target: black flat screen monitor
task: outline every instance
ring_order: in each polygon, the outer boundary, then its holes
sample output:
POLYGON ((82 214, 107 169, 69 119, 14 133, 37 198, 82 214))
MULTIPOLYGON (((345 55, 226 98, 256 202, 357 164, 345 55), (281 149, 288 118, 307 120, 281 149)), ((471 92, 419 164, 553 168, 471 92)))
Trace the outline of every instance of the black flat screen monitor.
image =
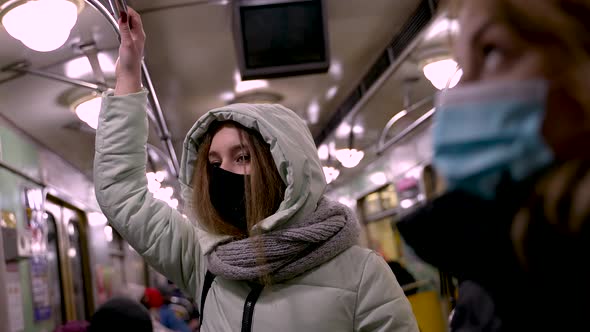
POLYGON ((234 2, 234 35, 242 80, 289 76, 325 72, 329 69, 328 37, 323 2, 322 0, 243 0, 234 2))

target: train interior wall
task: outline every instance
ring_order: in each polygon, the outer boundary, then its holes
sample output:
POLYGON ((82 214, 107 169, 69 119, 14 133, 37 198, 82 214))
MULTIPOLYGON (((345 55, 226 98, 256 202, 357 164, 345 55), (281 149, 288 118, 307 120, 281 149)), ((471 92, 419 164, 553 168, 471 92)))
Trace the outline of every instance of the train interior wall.
MULTIPOLYGON (((0 122, 0 206, 2 227, 4 238, 12 229, 19 233, 30 233, 35 229, 25 203, 25 190, 43 192, 46 197, 43 206, 44 217, 39 226, 45 239, 47 247, 37 249, 48 259, 39 263, 34 254, 11 259, 6 262, 7 297, 13 331, 50 332, 66 320, 88 319, 95 308, 112 296, 125 295, 140 298, 144 285, 152 285, 166 281, 163 277, 147 268, 141 256, 136 252, 108 226, 105 218, 100 214, 94 195, 92 182, 58 156, 47 150, 7 123, 0 122)), ((11 243, 5 240, 5 254, 15 248, 6 248, 11 243)))

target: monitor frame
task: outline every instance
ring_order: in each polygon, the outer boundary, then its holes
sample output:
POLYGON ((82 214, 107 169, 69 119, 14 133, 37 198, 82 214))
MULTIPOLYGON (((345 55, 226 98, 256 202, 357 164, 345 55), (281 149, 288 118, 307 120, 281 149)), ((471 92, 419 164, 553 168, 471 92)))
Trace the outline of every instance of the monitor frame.
POLYGON ((232 21, 234 37, 234 41, 237 57, 238 67, 242 80, 246 80, 272 78, 294 76, 327 72, 330 66, 330 54, 328 24, 324 0, 238 0, 233 2, 232 13, 233 17, 232 21), (301 64, 297 64, 256 68, 247 68, 246 63, 246 57, 244 43, 244 37, 242 27, 242 18, 240 9, 244 7, 254 7, 268 5, 272 5, 294 3, 304 3, 307 2, 319 2, 321 12, 324 43, 325 60, 301 64))

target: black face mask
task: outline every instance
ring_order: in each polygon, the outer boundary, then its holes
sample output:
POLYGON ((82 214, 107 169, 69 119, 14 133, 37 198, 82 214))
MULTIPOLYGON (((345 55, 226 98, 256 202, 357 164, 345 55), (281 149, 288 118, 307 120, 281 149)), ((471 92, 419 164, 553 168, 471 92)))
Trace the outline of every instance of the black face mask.
POLYGON ((211 202, 219 215, 223 220, 233 225, 244 232, 247 232, 247 226, 245 194, 245 176, 227 171, 219 167, 210 167, 209 191, 211 202))

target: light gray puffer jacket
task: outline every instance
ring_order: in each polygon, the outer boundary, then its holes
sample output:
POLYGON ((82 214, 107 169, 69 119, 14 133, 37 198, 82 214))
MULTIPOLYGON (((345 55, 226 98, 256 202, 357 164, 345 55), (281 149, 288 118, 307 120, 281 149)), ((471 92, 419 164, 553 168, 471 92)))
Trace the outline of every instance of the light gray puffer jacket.
MULTIPOLYGON (((97 200, 112 226, 155 268, 195 297, 199 304, 207 266, 206 256, 221 242, 228 238, 208 233, 163 202, 155 199, 147 189, 146 168, 146 148, 148 123, 146 113, 147 91, 123 96, 104 95, 97 132, 94 177, 97 200)), ((370 250, 353 246, 326 263, 286 282, 265 287, 255 305, 252 322, 252 331, 302 332, 307 331, 418 331, 410 305, 393 274, 382 258, 370 250)), ((313 140, 306 125, 295 113, 279 105, 252 105, 240 104, 220 108, 209 112, 194 125, 185 139, 180 178, 185 202, 191 202, 190 186, 199 138, 214 120, 232 120, 258 131, 269 145, 277 168, 287 187, 284 200, 275 214, 256 225, 265 231, 296 224, 316 209, 317 203, 324 193, 325 181, 313 140)), ((251 290, 248 282, 228 280, 218 276, 213 282, 206 298, 202 332, 241 331, 245 300, 251 290)))

